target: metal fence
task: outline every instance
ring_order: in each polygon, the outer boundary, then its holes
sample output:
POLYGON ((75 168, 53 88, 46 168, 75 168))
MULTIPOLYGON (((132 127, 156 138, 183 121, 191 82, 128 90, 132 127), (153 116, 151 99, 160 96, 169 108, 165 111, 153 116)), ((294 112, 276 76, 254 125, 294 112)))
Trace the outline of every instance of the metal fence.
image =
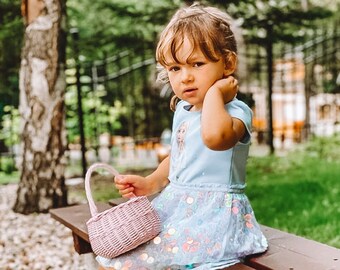
MULTIPOLYGON (((273 152, 275 148, 289 148, 305 140, 312 134, 324 136, 339 132, 340 109, 339 40, 339 30, 335 23, 326 25, 323 29, 315 29, 307 42, 299 44, 291 44, 283 43, 262 45, 251 43, 246 43, 245 49, 240 57, 246 63, 241 82, 241 98, 246 96, 246 102, 252 107, 254 114, 253 124, 256 144, 269 144, 273 152)), ((159 88, 155 83, 156 69, 152 51, 137 52, 123 51, 117 55, 89 63, 84 63, 77 67, 81 70, 78 81, 83 77, 83 83, 79 82, 78 110, 80 120, 86 115, 85 128, 85 135, 90 138, 99 138, 100 134, 105 133, 122 135, 131 137, 135 139, 159 136, 162 130, 170 126, 171 120, 167 102, 164 98, 169 91, 159 88), (92 108, 84 114, 79 107, 85 100, 91 100, 93 104, 92 108), (129 115, 122 112, 115 112, 120 115, 118 121, 110 116, 117 110, 128 107, 129 115), (98 116, 106 113, 110 117, 101 124, 98 116), (104 111, 100 108, 105 104, 109 106, 104 111), (119 122, 123 126, 113 126, 119 122)), ((87 142, 94 146, 99 144, 87 138, 87 142)), ((77 84, 69 84, 69 92, 77 84)), ((68 106, 68 113, 72 113, 72 106, 68 106)))
MULTIPOLYGON (((239 56, 244 67, 240 75, 240 98, 244 99, 253 109, 254 143, 269 145, 272 152, 276 149, 288 149, 305 140, 311 135, 326 136, 340 132, 340 89, 339 60, 340 56, 339 43, 340 30, 338 22, 326 24, 323 28, 313 30, 307 42, 297 44, 281 43, 262 44, 246 43, 239 56)), ((89 149, 94 149, 97 156, 100 149, 100 136, 105 133, 110 139, 109 145, 125 141, 122 137, 127 137, 126 141, 133 141, 135 145, 156 144, 162 131, 171 127, 172 115, 168 105, 171 89, 156 84, 156 69, 153 49, 141 51, 126 51, 91 62, 82 62, 77 57, 68 60, 66 73, 68 86, 66 92, 67 118, 67 131, 71 148, 81 146, 83 167, 86 162, 84 153, 89 149)), ((77 48, 76 35, 74 35, 74 55, 79 56, 79 48, 77 48)))
POLYGON ((288 149, 296 144, 306 140, 311 135, 326 136, 340 132, 340 101, 339 44, 340 31, 335 22, 326 26, 322 29, 315 29, 311 35, 311 39, 305 43, 297 44, 289 44, 285 43, 273 44, 272 55, 268 52, 268 47, 255 44, 247 44, 246 52, 247 66, 247 75, 244 84, 246 91, 252 94, 254 101, 254 120, 253 124, 256 137, 258 143, 269 143, 273 149, 278 148, 288 149))

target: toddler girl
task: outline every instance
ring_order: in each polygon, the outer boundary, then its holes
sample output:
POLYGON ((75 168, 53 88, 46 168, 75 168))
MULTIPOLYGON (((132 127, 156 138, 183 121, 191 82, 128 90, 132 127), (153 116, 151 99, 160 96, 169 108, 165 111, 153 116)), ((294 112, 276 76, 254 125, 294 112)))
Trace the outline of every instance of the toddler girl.
POLYGON ((237 81, 231 75, 235 73, 237 58, 237 49, 234 35, 230 28, 230 21, 228 15, 216 8, 194 5, 179 10, 161 34, 156 53, 157 62, 164 67, 163 76, 168 79, 175 95, 171 106, 175 109, 172 131, 171 153, 158 167, 154 172, 146 177, 134 175, 123 175, 116 177, 115 183, 123 197, 130 197, 133 192, 136 196, 153 194, 162 191, 152 202, 162 221, 162 231, 157 237, 133 250, 113 259, 97 257, 98 262, 106 269, 127 270, 147 269, 151 270, 170 269, 198 269, 202 270, 223 269, 239 262, 247 255, 266 251, 267 243, 256 220, 251 206, 244 192, 245 187, 246 163, 251 137, 252 112, 248 106, 235 98, 238 86, 237 81))

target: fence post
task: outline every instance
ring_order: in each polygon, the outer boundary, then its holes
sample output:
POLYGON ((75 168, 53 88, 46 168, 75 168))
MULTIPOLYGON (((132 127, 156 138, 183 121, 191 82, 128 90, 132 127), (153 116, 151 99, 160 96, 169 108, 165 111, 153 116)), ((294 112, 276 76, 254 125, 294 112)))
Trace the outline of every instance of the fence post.
POLYGON ((273 112, 272 103, 273 81, 273 39, 272 41, 273 35, 273 24, 270 20, 267 25, 266 49, 267 53, 267 69, 268 91, 268 142, 270 149, 270 153, 274 155, 275 148, 274 150, 273 135, 273 112))
POLYGON ((82 172, 84 178, 87 170, 86 157, 85 137, 84 130, 83 112, 82 103, 81 85, 80 78, 80 71, 79 54, 79 50, 78 45, 79 35, 78 30, 77 28, 73 28, 69 30, 72 35, 73 41, 73 47, 75 56, 76 66, 76 84, 77 90, 78 108, 79 128, 81 144, 82 162, 82 172))

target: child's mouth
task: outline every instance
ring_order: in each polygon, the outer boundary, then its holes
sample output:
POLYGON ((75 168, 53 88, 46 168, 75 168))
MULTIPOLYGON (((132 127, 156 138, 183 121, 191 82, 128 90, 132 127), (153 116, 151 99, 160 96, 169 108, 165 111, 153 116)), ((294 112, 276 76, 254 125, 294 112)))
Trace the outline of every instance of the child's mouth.
POLYGON ((191 88, 193 89, 187 89, 183 92, 186 93, 191 93, 197 90, 196 88, 191 88))

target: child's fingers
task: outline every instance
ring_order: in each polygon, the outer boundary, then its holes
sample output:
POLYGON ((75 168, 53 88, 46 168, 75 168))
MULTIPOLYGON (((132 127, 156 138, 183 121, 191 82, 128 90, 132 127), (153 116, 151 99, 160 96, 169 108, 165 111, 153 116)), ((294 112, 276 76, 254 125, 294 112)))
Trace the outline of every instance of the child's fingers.
POLYGON ((235 77, 234 77, 230 75, 231 76, 226 77, 226 80, 229 82, 233 82, 235 79, 235 77))
POLYGON ((131 185, 125 184, 119 184, 115 183, 116 188, 120 190, 126 189, 130 187, 131 187, 131 185))
POLYGON ((114 182, 117 184, 126 184, 126 181, 123 175, 118 175, 114 178, 114 182))
POLYGON ((119 190, 120 195, 125 198, 129 198, 133 197, 134 188, 132 187, 130 187, 130 188, 122 190, 119 190))
POLYGON ((134 191, 134 187, 129 183, 127 183, 126 179, 121 175, 117 175, 114 180, 115 186, 118 190, 121 195, 124 196, 134 191))
POLYGON ((234 77, 233 76, 229 76, 227 79, 229 83, 234 84, 232 85, 237 85, 238 84, 238 80, 234 77))
POLYGON ((135 196, 133 192, 129 192, 129 193, 122 195, 122 197, 127 198, 133 198, 135 196))

